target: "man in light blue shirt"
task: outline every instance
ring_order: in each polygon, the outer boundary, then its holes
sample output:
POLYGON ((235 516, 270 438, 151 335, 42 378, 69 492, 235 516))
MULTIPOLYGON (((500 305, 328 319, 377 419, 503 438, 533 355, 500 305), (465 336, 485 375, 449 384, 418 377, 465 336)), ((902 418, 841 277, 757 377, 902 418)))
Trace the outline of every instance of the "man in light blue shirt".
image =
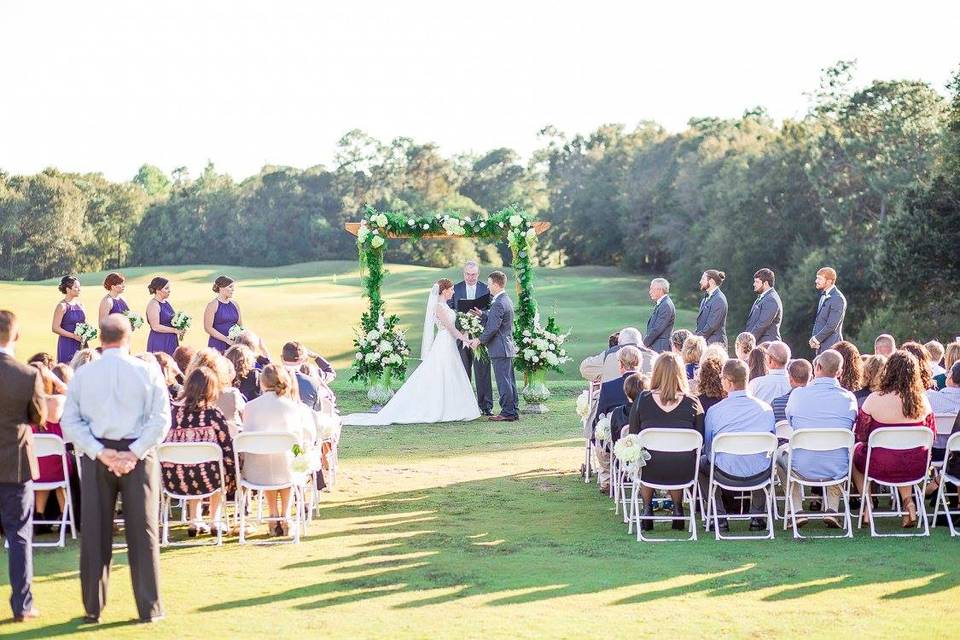
MULTIPOLYGON (((858 411, 858 405, 854 395, 841 387, 838 379, 842 372, 843 359, 839 352, 828 348, 814 359, 814 380, 810 385, 792 390, 784 413, 793 431, 812 429, 839 428, 852 430, 858 411)), ((795 450, 793 456, 793 470, 795 475, 808 480, 832 480, 845 476, 849 470, 848 452, 845 448, 831 451, 817 451, 795 450)), ((825 500, 828 511, 837 512, 842 492, 838 484, 826 488, 825 500)), ((778 471, 782 484, 786 486, 787 447, 783 447, 778 456, 778 471)), ((802 492, 799 485, 793 484, 792 489, 794 503, 798 510, 802 509, 802 492)), ((834 519, 827 519, 826 524, 831 527, 839 527, 839 522, 834 519)))
MULTIPOLYGON (((960 413, 960 362, 956 362, 946 374, 945 382, 946 386, 938 391, 932 390, 927 390, 927 397, 930 403, 934 415, 955 415, 960 413)), ((949 434, 943 435, 938 434, 935 439, 933 449, 933 460, 942 462, 949 434)))
MULTIPOLYGON (((720 434, 733 433, 775 433, 774 413, 769 405, 753 397, 745 390, 748 374, 747 365, 738 359, 731 359, 724 364, 722 372, 722 384, 728 396, 710 409, 705 419, 705 433, 703 454, 700 464, 700 480, 701 490, 706 498, 709 483, 711 450, 713 439, 720 434)), ((741 455, 718 453, 716 457, 715 479, 725 484, 735 486, 750 486, 759 483, 765 477, 769 477, 772 460, 763 454, 741 455)), ((765 511, 764 491, 755 491, 752 496, 751 513, 761 513, 765 511)), ((754 518, 750 526, 751 530, 763 529, 766 525, 763 519, 754 518)), ((727 513, 718 495, 717 513, 722 516, 727 513)), ((721 530, 725 528, 726 520, 722 519, 721 530)))
POLYGON ((751 395, 758 400, 762 400, 768 404, 772 403, 774 399, 790 392, 790 381, 787 377, 787 364, 790 360, 790 348, 783 342, 771 342, 767 349, 765 358, 767 362, 767 375, 754 378, 747 387, 751 395))
POLYGON ((99 325, 103 357, 79 369, 70 384, 61 424, 64 434, 84 455, 81 460, 82 530, 80 561, 81 590, 87 623, 97 623, 106 600, 112 552, 112 525, 118 494, 122 494, 124 525, 135 598, 141 622, 150 622, 164 617, 159 594, 158 514, 160 471, 154 450, 164 439, 172 423, 169 396, 159 366, 129 356, 130 321, 122 315, 113 313, 99 325))

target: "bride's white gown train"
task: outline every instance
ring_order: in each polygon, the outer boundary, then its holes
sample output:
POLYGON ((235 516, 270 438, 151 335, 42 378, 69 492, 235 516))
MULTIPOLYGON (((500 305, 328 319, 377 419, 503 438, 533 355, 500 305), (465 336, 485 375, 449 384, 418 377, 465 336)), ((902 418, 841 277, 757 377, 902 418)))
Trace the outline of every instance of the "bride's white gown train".
POLYGON ((467 421, 477 419, 481 414, 473 389, 462 362, 456 343, 455 312, 442 301, 437 301, 435 295, 431 295, 431 301, 428 305, 428 319, 431 305, 435 306, 434 321, 429 324, 424 334, 424 340, 430 339, 434 324, 437 328, 437 335, 421 363, 386 405, 377 413, 350 414, 342 417, 342 425, 379 425, 467 421))

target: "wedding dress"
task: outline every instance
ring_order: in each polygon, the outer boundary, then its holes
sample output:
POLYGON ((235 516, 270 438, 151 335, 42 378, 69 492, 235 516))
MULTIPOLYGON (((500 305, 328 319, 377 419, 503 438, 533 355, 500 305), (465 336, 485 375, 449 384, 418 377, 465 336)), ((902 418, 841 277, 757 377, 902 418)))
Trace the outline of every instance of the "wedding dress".
POLYGON ((430 423, 473 420, 481 416, 477 400, 457 347, 457 338, 460 334, 455 325, 455 312, 439 299, 438 288, 434 284, 427 306, 421 351, 422 362, 386 405, 377 413, 350 414, 342 417, 342 425, 374 425, 430 423))

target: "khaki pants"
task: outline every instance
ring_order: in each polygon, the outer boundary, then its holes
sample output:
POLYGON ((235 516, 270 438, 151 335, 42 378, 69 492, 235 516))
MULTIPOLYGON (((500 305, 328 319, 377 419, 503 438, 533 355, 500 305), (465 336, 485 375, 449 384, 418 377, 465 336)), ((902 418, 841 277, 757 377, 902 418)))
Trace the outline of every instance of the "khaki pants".
POLYGON ((609 484, 611 477, 611 453, 604 448, 599 448, 595 448, 598 465, 598 482, 600 485, 609 484))
MULTIPOLYGON (((839 503, 842 492, 840 484, 824 487, 824 500, 827 511, 839 512, 839 503)), ((787 484, 787 478, 786 471, 789 453, 785 445, 779 449, 777 456, 777 467, 776 471, 781 484, 785 488, 787 484)), ((798 512, 803 510, 802 505, 803 493, 801 485, 795 482, 791 484, 791 493, 793 497, 794 505, 798 512)), ((793 477, 805 478, 794 470, 793 477)))

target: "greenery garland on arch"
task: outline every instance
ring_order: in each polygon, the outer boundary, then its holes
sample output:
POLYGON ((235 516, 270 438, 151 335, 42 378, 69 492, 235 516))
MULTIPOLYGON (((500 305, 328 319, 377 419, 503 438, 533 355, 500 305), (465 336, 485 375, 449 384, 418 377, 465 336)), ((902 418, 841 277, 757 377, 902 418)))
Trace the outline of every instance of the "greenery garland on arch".
MULTIPOLYGON (((388 238, 405 238, 420 239, 443 236, 497 240, 506 239, 511 249, 516 280, 517 301, 514 328, 514 339, 521 350, 525 337, 543 334, 544 328, 540 327, 537 305, 533 295, 533 277, 532 254, 538 234, 528 214, 516 206, 509 206, 486 218, 473 218, 455 213, 440 213, 424 216, 382 211, 367 207, 356 234, 364 293, 369 301, 369 309, 363 313, 354 343, 357 352, 352 381, 363 381, 369 386, 382 379, 402 379, 406 373, 406 360, 402 357, 389 357, 405 347, 406 343, 399 326, 399 316, 386 313, 381 291, 385 274, 384 255, 388 238)), ((549 361, 538 356, 535 361, 522 357, 515 359, 515 367, 526 375, 549 369, 559 372, 566 355, 561 346, 565 334, 554 347, 558 357, 551 357, 549 361)), ((546 326, 552 331, 556 331, 554 319, 550 318, 546 326)))

